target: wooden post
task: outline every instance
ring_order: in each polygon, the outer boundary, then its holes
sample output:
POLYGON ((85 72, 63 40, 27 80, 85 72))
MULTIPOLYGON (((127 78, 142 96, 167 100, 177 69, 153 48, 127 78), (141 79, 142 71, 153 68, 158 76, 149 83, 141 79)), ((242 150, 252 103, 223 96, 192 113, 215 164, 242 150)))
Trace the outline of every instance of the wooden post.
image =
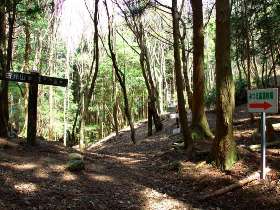
POLYGON ((30 145, 35 145, 36 141, 37 122, 37 107, 38 89, 38 85, 39 73, 35 72, 32 72, 32 80, 29 86, 29 90, 28 107, 28 118, 27 137, 27 143, 30 145))

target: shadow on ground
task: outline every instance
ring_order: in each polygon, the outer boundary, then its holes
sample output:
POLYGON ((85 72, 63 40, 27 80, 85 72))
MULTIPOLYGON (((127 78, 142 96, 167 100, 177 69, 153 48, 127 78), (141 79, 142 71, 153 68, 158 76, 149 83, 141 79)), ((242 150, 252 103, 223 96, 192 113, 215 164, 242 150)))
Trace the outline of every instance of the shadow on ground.
MULTIPOLYGON (((196 209, 279 209, 280 189, 277 171, 269 176, 270 181, 263 182, 259 181, 254 182, 240 189, 235 190, 218 197, 213 197, 206 200, 201 200, 201 196, 212 192, 233 183, 258 169, 259 154, 250 152, 245 149, 240 149, 240 160, 232 171, 225 173, 221 172, 211 165, 206 163, 201 160, 189 161, 183 151, 172 149, 172 144, 176 141, 178 136, 171 137, 168 131, 174 128, 175 121, 166 119, 164 122, 165 130, 147 138, 146 133, 146 123, 141 124, 137 129, 137 145, 130 144, 129 131, 123 131, 119 137, 114 136, 100 144, 92 147, 85 155, 86 169, 78 173, 69 172, 65 168, 69 152, 74 151, 53 143, 43 143, 33 148, 28 148, 23 145, 0 149, 0 209, 140 209, 196 209)), ((268 161, 273 170, 279 170, 280 163, 278 153, 272 154, 268 161)), ((238 126, 246 126, 246 115, 241 114, 237 120, 245 121, 238 126)), ((209 141, 200 141, 201 144, 209 144, 209 141)), ((210 120, 214 121, 214 114, 211 113, 210 120)), ((242 142, 242 138, 236 140, 242 142)))

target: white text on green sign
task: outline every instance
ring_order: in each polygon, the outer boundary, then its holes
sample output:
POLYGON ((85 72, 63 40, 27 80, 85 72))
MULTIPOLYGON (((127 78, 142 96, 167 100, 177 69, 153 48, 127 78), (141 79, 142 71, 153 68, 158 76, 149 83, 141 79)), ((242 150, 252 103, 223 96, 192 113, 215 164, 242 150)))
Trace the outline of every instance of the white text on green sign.
POLYGON ((260 112, 273 113, 277 113, 278 111, 278 89, 276 88, 270 88, 268 89, 262 89, 248 90, 247 95, 248 103, 247 108, 248 106, 248 111, 252 113, 260 112))

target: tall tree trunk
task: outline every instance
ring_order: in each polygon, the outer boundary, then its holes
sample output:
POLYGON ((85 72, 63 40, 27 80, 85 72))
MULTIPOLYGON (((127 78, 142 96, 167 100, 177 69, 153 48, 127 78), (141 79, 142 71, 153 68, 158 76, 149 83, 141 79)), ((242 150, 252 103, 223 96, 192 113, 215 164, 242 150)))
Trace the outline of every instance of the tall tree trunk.
POLYGON ((152 123, 153 125, 152 120, 153 120, 151 108, 151 101, 150 103, 151 99, 150 99, 152 95, 152 94, 150 86, 145 69, 145 65, 144 56, 142 52, 140 54, 140 63, 143 77, 148 91, 148 111, 147 109, 148 115, 148 136, 151 136, 152 134, 152 123))
POLYGON ((193 13, 193 44, 194 48, 193 55, 193 88, 192 121, 192 129, 196 132, 201 133, 207 137, 214 138, 214 137, 209 127, 207 119, 205 112, 204 91, 205 93, 204 64, 204 46, 203 13, 203 9, 202 0, 191 0, 192 7, 193 13))
POLYGON ((233 135, 233 124, 234 98, 234 85, 232 72, 231 68, 230 47, 230 4, 229 0, 217 0, 216 3, 216 70, 216 87, 217 91, 216 112, 217 117, 216 120, 216 135, 214 141, 212 153, 217 167, 223 170, 227 170, 231 168, 235 162, 237 158, 236 150, 236 146, 233 135))
MULTIPOLYGON (((7 52, 6 59, 6 63, 4 63, 4 69, 6 69, 2 72, 3 76, 11 70, 12 60, 13 41, 14 27, 16 16, 16 2, 10 2, 8 9, 7 7, 8 13, 8 27, 9 25, 8 33, 8 44, 6 54, 7 52)), ((9 113, 9 109, 8 90, 9 82, 4 80, 1 84, 1 95, 0 100, 1 98, 1 110, 0 117, 3 118, 3 119, 2 123, 5 126, 0 128, 0 135, 4 137, 7 137, 8 131, 9 113)), ((5 17, 3 18, 4 22, 5 24, 5 17)), ((5 16, 5 13, 3 15, 5 16)))
POLYGON ((117 61, 116 55, 113 48, 112 39, 113 32, 112 25, 112 21, 110 17, 106 1, 105 0, 106 12, 107 10, 108 24, 108 41, 109 49, 113 66, 115 70, 116 75, 121 87, 124 99, 124 107, 125 115, 129 124, 131 132, 131 139, 134 144, 136 143, 135 137, 135 133, 134 124, 132 119, 130 107, 128 99, 127 91, 125 81, 125 77, 124 73, 120 71, 117 61))
MULTIPOLYGON (((69 145, 70 142, 68 142, 70 139, 69 133, 70 133, 68 129, 68 117, 69 103, 70 99, 69 96, 69 87, 67 86, 65 90, 64 101, 64 135, 63 139, 64 145, 65 146, 69 145)), ((66 67, 65 76, 68 80, 69 82, 70 76, 70 51, 71 50, 67 49, 66 58, 66 67)))
POLYGON ((186 149, 190 152, 191 152, 193 144, 192 138, 190 134, 190 131, 188 125, 188 120, 185 105, 184 91, 183 78, 181 71, 180 49, 180 40, 179 15, 177 5, 177 0, 172 0, 172 11, 173 33, 173 37, 174 41, 173 45, 174 49, 174 63, 176 79, 177 96, 179 113, 179 118, 181 125, 182 132, 184 141, 184 145, 186 149))
MULTIPOLYGON (((49 76, 53 76, 52 73, 53 73, 54 65, 54 51, 55 43, 55 24, 57 20, 55 16, 51 16, 50 19, 49 29, 48 36, 48 53, 47 51, 48 57, 48 72, 49 76)), ((48 138, 49 140, 53 139, 54 135, 53 136, 54 126, 53 128, 54 124, 53 101, 53 86, 49 86, 48 88, 49 94, 49 102, 48 125, 48 138)), ((54 6, 51 9, 51 14, 54 14, 55 11, 54 6)))
MULTIPOLYGON (((24 62, 23 71, 27 73, 30 67, 29 62, 31 50, 30 37, 30 25, 27 21, 24 25, 25 39, 25 45, 24 62)), ((25 88, 24 101, 24 112, 25 110, 24 117, 24 124, 23 128, 21 132, 21 135, 25 137, 27 136, 27 132, 28 116, 28 100, 29 86, 26 82, 25 84, 25 88)))
POLYGON ((190 82, 188 74, 189 69, 188 68, 188 61, 190 52, 188 48, 188 51, 186 55, 186 49, 185 40, 187 33, 186 25, 182 18, 181 20, 183 28, 182 33, 182 35, 180 35, 181 47, 182 52, 181 59, 182 59, 183 71, 185 86, 187 94, 189 108, 192 110, 193 100, 193 93, 190 86, 190 82))
MULTIPOLYGON (((140 59, 140 63, 142 72, 148 92, 149 99, 148 102, 148 106, 150 106, 150 113, 153 117, 148 119, 153 119, 155 126, 156 131, 160 131, 163 127, 156 105, 158 98, 158 94, 152 78, 150 63, 149 58, 147 46, 145 40, 145 33, 142 22, 141 17, 141 15, 137 14, 130 14, 128 17, 127 11, 126 13, 120 5, 120 4, 116 2, 117 5, 122 12, 129 27, 134 34, 137 40, 138 45, 140 49, 140 54, 139 52, 140 59)), ((127 8, 131 13, 129 6, 129 1, 125 0, 123 2, 127 7, 127 8)), ((149 130, 148 128, 148 135, 152 135, 152 134, 149 130)), ((151 122, 147 124, 152 124, 152 122, 151 122)))
MULTIPOLYGON (((150 106, 150 113, 153 117, 149 119, 153 119, 155 126, 156 131, 160 131, 163 127, 156 105, 158 98, 158 92, 154 84, 154 82, 152 78, 151 69, 150 58, 149 60, 148 50, 146 45, 145 34, 143 26, 141 21, 140 20, 140 25, 139 30, 140 28, 139 34, 140 32, 139 42, 139 46, 141 51, 140 58, 140 62, 142 70, 142 71, 145 81, 148 91, 149 97, 148 106, 150 106)), ((148 131, 148 135, 152 135, 153 134, 149 132, 149 128, 148 131)))
MULTIPOLYGON (((93 24, 94 22, 94 52, 95 58, 94 56, 95 62, 95 70, 93 75, 91 81, 89 89, 85 91, 84 107, 81 111, 81 123, 84 123, 85 124, 85 120, 88 113, 88 110, 90 103, 95 87, 95 83, 97 78, 99 67, 99 42, 98 33, 99 35, 98 26, 98 8, 99 0, 95 0, 95 6, 93 24)), ((84 150, 85 147, 84 142, 84 135, 80 135, 80 149, 83 150, 84 150)), ((84 128, 85 126, 83 126, 83 129, 81 126, 80 133, 81 134, 85 133, 84 132, 84 128)), ((93 68, 93 63, 92 66, 91 68, 93 68)))
POLYGON ((190 109, 193 110, 192 106, 193 104, 193 95, 192 91, 190 87, 190 83, 188 73, 188 69, 187 60, 189 56, 186 55, 186 50, 184 40, 184 36, 181 36, 181 41, 182 57, 183 71, 185 83, 186 93, 187 91, 188 104, 190 109))
MULTIPOLYGON (((6 73, 6 13, 6 7, 3 0, 2 2, 1 0, 0 7, 0 72, 2 77, 4 77, 6 73)), ((5 97, 3 86, 4 86, 4 81, 1 81, 0 98, 1 103, 0 104, 0 137, 7 137, 7 134, 8 120, 6 117, 5 108, 4 104, 9 102, 3 100, 7 100, 8 99, 3 97, 5 97)))
MULTIPOLYGON (((245 13, 244 11, 245 19, 245 24, 246 42, 246 47, 245 54, 246 52, 247 69, 247 81, 248 89, 250 90, 252 89, 251 84, 251 58, 250 47, 250 43, 249 26, 249 21, 248 8, 247 6, 248 2, 246 1, 244 1, 244 7, 245 13)), ((252 113, 250 113, 250 120, 252 124, 254 121, 254 114, 252 113)))
POLYGON ((156 102, 155 89, 151 87, 151 84, 148 78, 148 76, 146 72, 146 65, 144 51, 141 50, 140 57, 140 63, 142 72, 144 79, 148 92, 148 136, 151 136, 152 134, 152 122, 154 119, 155 128, 156 126, 156 131, 160 131, 162 128, 162 124, 156 108, 156 102))
MULTIPOLYGON (((49 117, 48 134, 48 138, 49 140, 53 140, 54 138, 54 104, 54 95, 53 86, 50 86, 48 87, 49 91, 49 117)), ((49 76, 53 76, 54 64, 54 54, 53 52, 54 44, 51 44, 52 48, 51 46, 49 57, 49 76)))
POLYGON ((244 5, 245 25, 246 41, 245 39, 246 46, 245 50, 247 66, 247 82, 248 88, 250 91, 251 87, 251 63, 250 46, 250 42, 249 29, 249 25, 248 8, 247 1, 244 1, 244 5))
POLYGON ((117 91, 118 93, 116 82, 116 76, 114 67, 112 65, 112 70, 113 86, 113 115, 114 125, 114 129, 117 137, 119 134, 119 130, 118 113, 118 102, 117 91))

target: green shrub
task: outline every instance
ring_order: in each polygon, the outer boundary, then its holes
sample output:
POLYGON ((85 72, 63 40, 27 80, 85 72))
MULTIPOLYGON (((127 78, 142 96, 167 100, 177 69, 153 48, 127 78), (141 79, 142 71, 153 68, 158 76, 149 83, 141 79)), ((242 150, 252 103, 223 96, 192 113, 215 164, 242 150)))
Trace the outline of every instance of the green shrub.
POLYGON ((205 106, 208 108, 214 107, 216 102, 216 89, 214 86, 213 88, 206 92, 205 97, 205 106))
POLYGON ((235 80, 235 104, 236 106, 241 105, 247 103, 247 84, 246 80, 242 79, 241 80, 239 79, 240 80, 235 80))

